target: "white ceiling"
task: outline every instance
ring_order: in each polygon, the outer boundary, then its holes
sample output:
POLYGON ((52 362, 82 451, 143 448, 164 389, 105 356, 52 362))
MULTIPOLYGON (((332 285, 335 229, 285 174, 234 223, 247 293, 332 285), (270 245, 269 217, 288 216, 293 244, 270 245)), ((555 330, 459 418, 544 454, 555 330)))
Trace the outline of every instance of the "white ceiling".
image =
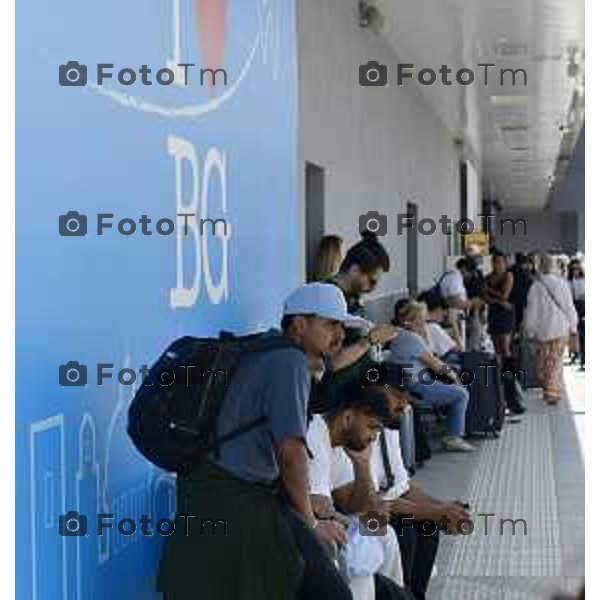
MULTIPOLYGON (((414 79, 419 68, 430 67, 437 71, 443 63, 453 70, 453 86, 442 85, 440 76, 432 87, 415 84, 455 138, 463 141, 466 155, 474 161, 482 177, 484 192, 490 192, 505 206, 539 208, 545 205, 551 185, 557 185, 574 147, 583 119, 584 77, 584 0, 403 0, 369 0, 378 7, 384 18, 381 34, 393 48, 400 62, 414 63, 414 79), (506 75, 503 86, 499 81, 501 68, 524 68, 527 73, 527 85, 512 85, 511 75, 506 75), (454 73, 463 66, 476 72, 476 81, 468 87, 455 83, 454 73), (489 70, 489 86, 483 84, 483 70, 477 63, 495 63, 489 70)), ((396 83, 395 73, 389 77, 391 85, 396 83)))

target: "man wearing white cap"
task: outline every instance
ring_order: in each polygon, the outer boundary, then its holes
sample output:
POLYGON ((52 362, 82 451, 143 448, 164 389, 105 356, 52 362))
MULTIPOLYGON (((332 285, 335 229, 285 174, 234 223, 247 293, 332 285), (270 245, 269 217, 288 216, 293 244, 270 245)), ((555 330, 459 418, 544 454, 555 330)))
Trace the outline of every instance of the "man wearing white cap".
POLYGON ((285 301, 280 331, 269 334, 284 337, 281 347, 265 352, 243 354, 238 363, 219 412, 217 427, 219 436, 265 416, 265 422, 228 441, 184 477, 178 478, 178 511, 182 505, 189 514, 221 519, 227 524, 227 536, 172 536, 163 557, 159 586, 169 600, 187 600, 203 597, 213 600, 290 600, 326 597, 330 600, 352 600, 351 592, 325 551, 325 546, 345 542, 345 530, 338 524, 316 519, 311 508, 308 479, 308 457, 305 443, 311 380, 310 367, 339 342, 344 326, 362 323, 362 319, 349 315, 343 293, 335 286, 319 282, 300 286, 285 301))

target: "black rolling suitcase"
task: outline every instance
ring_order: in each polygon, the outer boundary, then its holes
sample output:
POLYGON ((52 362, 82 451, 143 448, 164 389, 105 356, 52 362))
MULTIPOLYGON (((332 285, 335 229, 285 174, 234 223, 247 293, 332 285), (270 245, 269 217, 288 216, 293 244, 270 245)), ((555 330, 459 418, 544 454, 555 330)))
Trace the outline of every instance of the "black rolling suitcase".
POLYGON ((501 365, 497 357, 491 354, 477 351, 463 352, 461 370, 461 381, 465 384, 472 380, 472 383, 468 386, 470 398, 465 418, 465 436, 492 434, 496 438, 503 427, 506 406, 502 381, 501 365))
POLYGON ((432 452, 428 436, 428 429, 426 423, 424 422, 423 415, 416 407, 413 411, 414 437, 415 451, 415 466, 422 466, 425 461, 430 460, 432 456, 432 452))

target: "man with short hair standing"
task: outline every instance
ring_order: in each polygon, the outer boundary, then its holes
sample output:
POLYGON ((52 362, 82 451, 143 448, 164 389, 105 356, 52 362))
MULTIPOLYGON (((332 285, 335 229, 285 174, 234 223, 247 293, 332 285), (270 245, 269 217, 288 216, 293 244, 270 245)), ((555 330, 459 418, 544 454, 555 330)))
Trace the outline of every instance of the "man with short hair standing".
POLYGON ((329 600, 351 600, 350 591, 317 540, 329 541, 337 539, 342 533, 328 523, 316 521, 311 507, 308 480, 308 460, 305 443, 310 379, 309 364, 328 352, 340 337, 343 323, 362 321, 349 315, 343 295, 337 287, 327 284, 313 283, 300 286, 285 302, 281 333, 274 332, 290 341, 289 346, 261 353, 243 355, 229 384, 218 420, 218 435, 222 436, 260 417, 266 417, 266 423, 226 442, 177 481, 177 515, 191 514, 188 532, 179 527, 168 539, 161 563, 158 585, 169 600, 292 600, 312 597, 316 588, 329 600), (226 535, 207 535, 199 526, 208 519, 226 522, 226 535))

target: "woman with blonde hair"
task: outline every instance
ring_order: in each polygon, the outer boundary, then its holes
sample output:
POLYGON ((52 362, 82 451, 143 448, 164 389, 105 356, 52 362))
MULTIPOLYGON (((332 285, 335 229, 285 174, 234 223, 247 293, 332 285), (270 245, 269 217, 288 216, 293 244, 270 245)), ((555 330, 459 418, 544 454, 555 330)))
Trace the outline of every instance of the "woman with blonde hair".
POLYGON ((576 336, 578 319, 568 282, 560 275, 557 259, 550 255, 545 255, 540 258, 539 267, 540 275, 535 279, 529 291, 523 322, 526 335, 538 342, 538 376, 543 389, 544 399, 548 404, 556 404, 560 398, 562 380, 563 356, 570 336, 576 336))
POLYGON ((315 264, 314 281, 326 281, 337 274, 341 263, 343 259, 343 239, 336 235, 327 235, 322 237, 318 249, 315 264))
POLYGON ((422 397, 423 401, 433 406, 447 408, 446 425, 448 432, 442 443, 447 451, 471 451, 475 449, 463 439, 465 424, 465 416, 469 398, 469 391, 460 384, 454 371, 434 354, 429 344, 426 326, 426 306, 419 301, 402 299, 396 304, 393 324, 399 327, 398 333, 390 348, 390 361, 399 365, 409 381, 406 387, 422 397))

